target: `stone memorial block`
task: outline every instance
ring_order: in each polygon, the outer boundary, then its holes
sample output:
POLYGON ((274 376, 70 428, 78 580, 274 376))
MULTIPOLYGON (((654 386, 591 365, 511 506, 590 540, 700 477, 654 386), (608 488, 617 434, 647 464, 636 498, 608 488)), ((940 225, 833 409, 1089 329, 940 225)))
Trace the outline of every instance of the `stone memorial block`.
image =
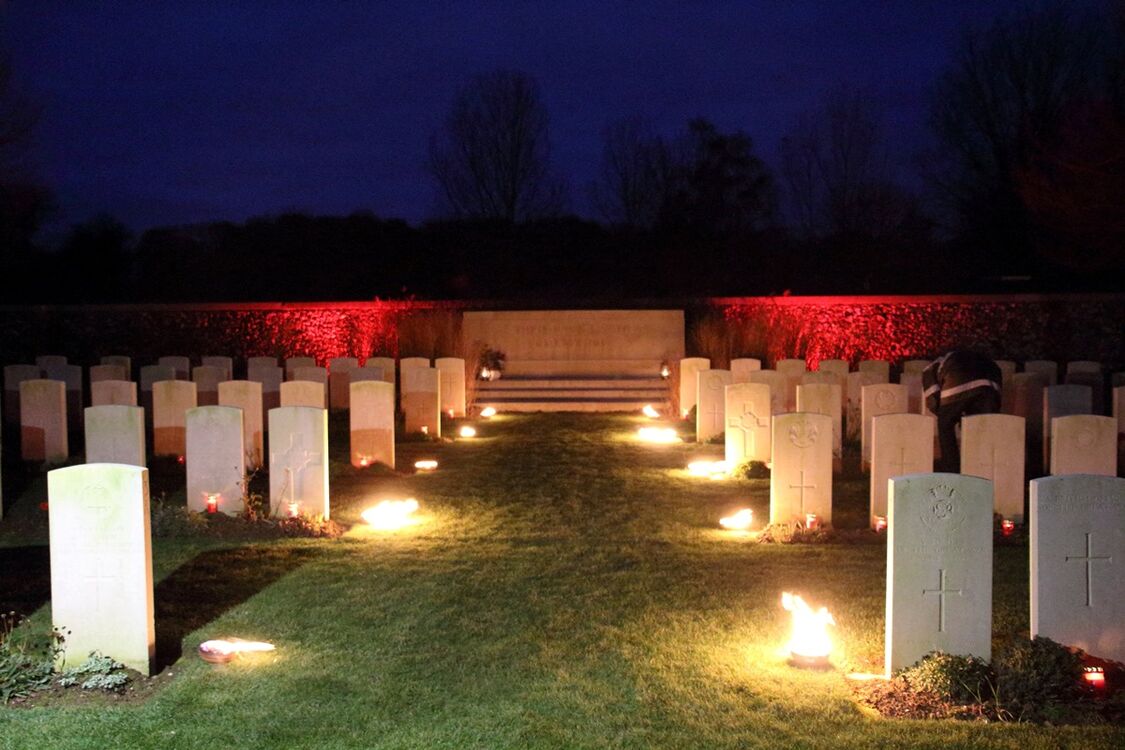
POLYGON ((870 372, 876 374, 879 379, 877 382, 882 383, 890 383, 890 362, 882 360, 861 360, 857 366, 857 371, 862 372, 870 372))
POLYGON ((320 383, 324 392, 324 408, 328 408, 328 374, 326 368, 314 366, 311 367, 303 366, 294 369, 293 376, 290 380, 296 382, 296 381, 315 382, 320 383))
POLYGON ((916 374, 920 375, 932 361, 928 359, 911 359, 909 360, 905 360, 902 364, 902 374, 916 374))
POLYGON ((349 409, 349 400, 350 372, 359 367, 357 358, 349 357, 338 357, 329 360, 328 376, 329 380, 329 403, 332 410, 349 409))
POLYGON ((185 356, 170 355, 157 358, 157 364, 172 367, 175 372, 175 380, 188 380, 191 372, 191 365, 190 358, 185 356))
POLYGON ((271 356, 256 356, 247 358, 247 367, 248 369, 253 366, 266 367, 274 367, 278 366, 278 361, 277 357, 271 356))
POLYGON ((847 361, 842 359, 829 359, 820 361, 816 371, 820 373, 829 373, 836 376, 842 389, 842 393, 846 393, 847 378, 849 374, 849 365, 847 361))
POLYGON ((248 365, 248 380, 260 383, 262 387, 263 407, 265 414, 271 409, 280 406, 280 388, 283 381, 283 370, 280 366, 255 363, 248 365))
POLYGON ((1084 414, 1056 417, 1051 423, 1051 442, 1050 475, 1083 474, 1117 476, 1117 442, 1116 423, 1112 417, 1084 414))
POLYGON ((349 391, 350 385, 359 382, 389 382, 385 379, 382 367, 368 366, 356 368, 349 373, 349 391))
POLYGON ((4 366, 4 396, 3 401, 5 421, 10 424, 18 424, 20 419, 20 401, 19 397, 20 383, 26 380, 37 380, 42 378, 42 369, 35 365, 16 364, 4 366))
POLYGON ((775 364, 775 370, 785 378, 785 394, 784 411, 791 412, 796 411, 796 388, 800 384, 802 377, 807 371, 805 359, 779 359, 775 364))
POLYGON ((45 372, 48 368, 66 366, 68 363, 68 358, 64 355, 40 355, 35 358, 35 365, 45 372))
POLYGON ((292 380, 297 379, 295 370, 300 367, 316 367, 316 362, 315 358, 307 356, 295 356, 286 358, 284 367, 285 371, 285 380, 292 380))
POLYGON ((140 367, 139 376, 139 389, 140 405, 145 411, 147 419, 151 421, 153 414, 153 387, 156 382, 175 380, 175 369, 169 366, 159 365, 149 365, 140 367))
POLYGON ((117 381, 127 380, 125 368, 120 365, 114 364, 102 364, 89 367, 89 379, 91 384, 108 380, 117 381))
POLYGON ((1046 468, 1051 466, 1051 442, 1053 431, 1053 419, 1058 417, 1085 414, 1092 414, 1092 393, 1089 386, 1077 385, 1055 385, 1045 388, 1043 396, 1043 466, 1046 468))
POLYGON ((1111 388, 1116 388, 1125 384, 1125 371, 1112 372, 1110 376, 1110 382, 1111 388))
POLYGON ((353 382, 350 386, 350 442, 351 462, 354 467, 365 467, 375 463, 382 463, 394 469, 395 463, 395 391, 394 384, 377 379, 353 382))
POLYGON ((1069 475, 1035 479, 1030 484, 1030 635, 1044 636, 1070 647, 1077 647, 1097 657, 1125 663, 1125 479, 1086 475, 1069 475))
POLYGON ((1103 370, 1101 363, 1096 361, 1083 360, 1067 362, 1066 371, 1066 375, 1069 376, 1076 373, 1090 373, 1101 374, 1103 370))
POLYGON ((1009 360, 994 360, 1001 372, 1002 379, 1001 388, 1001 412, 1007 414, 1013 414, 1013 396, 1012 379, 1016 372, 1017 366, 1016 362, 1009 360))
POLYGON ((19 386, 19 397, 21 440, 21 457, 26 461, 45 461, 58 462, 66 460, 69 454, 65 383, 53 380, 34 379, 22 381, 19 386))
POLYGON ((758 461, 768 465, 771 459, 771 406, 769 385, 762 383, 736 383, 725 387, 725 414, 726 418, 725 441, 725 460, 732 469, 745 462, 758 461))
POLYGON ((1100 415, 1105 414, 1105 399, 1104 395, 1105 381, 1103 375, 1099 372, 1093 372, 1082 370, 1072 372, 1068 370, 1065 381, 1067 385, 1076 385, 1089 387, 1091 391, 1091 413, 1100 415))
MULTIPOLYGON (((833 430, 832 441, 833 465, 835 470, 840 470, 842 466, 842 399, 841 388, 838 383, 810 383, 800 385, 797 390, 796 408, 798 412, 822 414, 830 417, 833 430)), ((829 375, 834 379, 835 375, 829 375)))
POLYGON ((724 434, 726 425, 725 412, 725 387, 731 384, 731 374, 729 370, 713 369, 698 370, 698 400, 696 414, 696 442, 706 443, 716 436, 724 434))
POLYGON ((733 358, 730 363, 730 368, 732 375, 732 384, 749 383, 748 377, 750 372, 761 370, 761 360, 754 358, 733 358))
POLYGON ((1025 461, 1026 457, 1025 420, 1021 417, 1003 414, 964 415, 961 422, 961 460, 960 473, 987 479, 993 482, 994 512, 1018 524, 1024 524, 1025 461))
POLYGON ((710 369, 710 362, 709 358, 693 357, 681 359, 679 369, 679 398, 680 414, 682 418, 687 418, 692 409, 696 407, 698 398, 698 379, 697 375, 700 370, 710 369))
POLYGON ((1125 385, 1115 386, 1112 393, 1112 413, 1116 424, 1118 451, 1118 462, 1119 474, 1125 467, 1125 432, 1125 385))
POLYGON ((770 524, 806 523, 807 514, 815 514, 822 526, 830 526, 832 521, 832 433, 831 418, 823 414, 797 413, 775 415, 772 419, 770 498, 770 524))
POLYGON ((101 357, 99 363, 103 365, 116 365, 121 366, 124 370, 125 375, 124 380, 132 380, 132 361, 131 357, 123 355, 107 355, 101 357))
POLYGON ((930 474, 934 465, 933 435, 936 419, 931 415, 908 414, 886 414, 872 418, 872 455, 870 487, 869 522, 871 528, 877 528, 876 518, 888 518, 888 479, 914 474, 930 474))
POLYGON ((212 406, 218 404, 218 384, 227 379, 223 370, 216 366, 204 365, 192 369, 192 380, 197 386, 197 402, 199 406, 212 406))
POLYGON ((395 359, 388 357, 369 357, 364 364, 364 368, 380 368, 384 382, 396 383, 395 370, 395 359))
POLYGON ((276 516, 319 515, 329 518, 329 503, 327 409, 297 406, 272 409, 268 415, 268 423, 270 450, 270 493, 271 513, 276 516))
POLYGON ((322 383, 311 381, 291 380, 280 384, 280 403, 282 407, 295 407, 299 406, 322 409, 327 408, 325 388, 322 383))
POLYGON ((903 373, 900 377, 899 384, 903 386, 907 389, 907 412, 913 414, 921 414, 924 410, 924 405, 922 381, 922 375, 915 373, 903 373))
POLYGON ((188 510, 206 513, 209 501, 213 498, 217 504, 217 511, 236 516, 243 508, 243 487, 246 471, 242 409, 234 407, 213 405, 193 408, 186 411, 186 493, 188 510))
POLYGON ((119 380, 103 380, 92 383, 91 388, 91 402, 93 406, 117 405, 132 406, 138 406, 137 393, 137 384, 131 381, 119 380))
POLYGON ((441 409, 443 413, 456 417, 464 417, 466 413, 466 364, 464 359, 453 357, 435 358, 435 368, 439 371, 441 409))
POLYGON ((61 668, 76 667, 85 661, 95 650, 145 675, 150 675, 155 651, 154 609, 147 468, 100 463, 59 468, 48 473, 51 605, 53 627, 67 633, 61 668))
POLYGON ((829 372, 811 371, 813 372, 807 372, 801 376, 799 385, 811 385, 815 384, 840 385, 840 380, 837 374, 829 372))
POLYGON ((405 433, 415 433, 422 432, 435 437, 440 436, 440 424, 439 375, 436 368, 411 366, 402 372, 402 407, 405 418, 405 433))
POLYGON ((252 470, 260 468, 264 465, 263 393, 261 382, 246 380, 233 380, 220 383, 218 387, 218 405, 242 409, 243 440, 246 468, 252 470))
POLYGON ((750 373, 750 383, 766 384, 770 388, 771 411, 774 416, 785 412, 785 377, 773 370, 765 369, 750 373))
POLYGON ((1041 374, 1046 378, 1048 386, 1055 386, 1058 382, 1058 365, 1056 361, 1042 360, 1029 360, 1024 363, 1024 373, 1037 373, 1041 374))
POLYGON ((101 405, 86 408, 84 423, 86 464, 122 464, 146 467, 146 448, 144 410, 134 405, 101 405))
MULTIPOLYGON (((878 383, 862 387, 861 394, 861 412, 863 422, 861 436, 862 459, 866 467, 871 462, 871 422, 874 417, 886 414, 908 414, 908 392, 906 387, 900 384, 878 383)), ((928 436, 932 443, 933 432, 928 436)))
POLYGON ((856 441, 860 439, 862 431, 862 389, 867 386, 880 383, 877 374, 872 372, 848 372, 845 381, 844 393, 846 397, 845 408, 845 441, 856 441))
POLYGON ((220 381, 233 380, 233 359, 228 356, 203 356, 201 359, 201 365, 219 368, 222 374, 220 381))
POLYGON ((81 432, 82 426, 84 400, 83 379, 83 369, 80 365, 61 364, 52 361, 42 368, 44 373, 44 379, 53 380, 64 382, 66 394, 68 431, 76 435, 81 432))
POLYGON ((406 379, 406 372, 411 369, 416 368, 426 368, 430 367, 430 359, 422 357, 403 357, 399 361, 400 378, 404 383, 406 379))
POLYGON ((170 380, 153 383, 153 450, 155 456, 184 456, 186 449, 186 410, 197 407, 196 394, 196 383, 184 380, 170 380))
POLYGON ((991 482, 983 479, 956 474, 938 473, 901 476, 890 480, 886 573, 885 676, 910 666, 932 651, 991 660, 993 507, 991 482))
POLYGON ((1048 382, 1046 376, 1041 373, 1016 373, 1012 378, 1011 388, 1012 396, 1012 415, 1025 418, 1026 441, 1037 453, 1043 444, 1044 393, 1048 382))

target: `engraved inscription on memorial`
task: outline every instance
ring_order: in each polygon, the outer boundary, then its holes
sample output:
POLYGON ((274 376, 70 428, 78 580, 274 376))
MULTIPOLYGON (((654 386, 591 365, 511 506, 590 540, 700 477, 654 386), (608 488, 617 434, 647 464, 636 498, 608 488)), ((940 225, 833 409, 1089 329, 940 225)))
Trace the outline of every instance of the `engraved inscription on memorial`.
POLYGON ((788 439, 791 444, 799 448, 807 448, 815 444, 818 438, 819 429, 816 425, 804 424, 793 424, 788 431, 788 439))

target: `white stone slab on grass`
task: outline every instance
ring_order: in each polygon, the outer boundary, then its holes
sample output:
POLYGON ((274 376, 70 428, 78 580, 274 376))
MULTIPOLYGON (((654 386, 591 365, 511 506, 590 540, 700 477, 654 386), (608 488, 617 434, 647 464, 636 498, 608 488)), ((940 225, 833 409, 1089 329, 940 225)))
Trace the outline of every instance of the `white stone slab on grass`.
POLYGON ((1030 484, 1030 635, 1044 636, 1070 647, 1076 647, 1098 657, 1125 663, 1125 479, 1088 475, 1069 475, 1034 479, 1030 484))
POLYGON ((845 412, 845 442, 855 442, 861 439, 863 422, 862 415, 862 391, 863 387, 880 383, 878 374, 871 372, 851 372, 846 375, 844 392, 845 400, 844 406, 845 412))
POLYGON ((885 638, 885 676, 910 666, 932 651, 991 660, 993 507, 991 482, 983 479, 956 474, 936 473, 911 475, 890 479, 887 547, 885 638))
POLYGON ((196 383, 197 393, 197 402, 199 406, 210 406, 218 404, 218 384, 227 379, 224 369, 210 365, 202 365, 192 369, 192 382, 196 383))
POLYGON ((890 362, 883 360, 861 360, 857 365, 857 372, 869 372, 873 373, 879 378, 878 382, 883 383, 890 383, 890 362))
POLYGON ((117 380, 104 380, 91 383, 91 402, 92 406, 114 405, 137 406, 137 384, 131 381, 117 380))
POLYGON ((877 529, 877 518, 888 519, 888 482, 891 478, 915 474, 927 474, 932 472, 934 466, 933 435, 935 420, 934 416, 913 414, 886 414, 872 418, 872 459, 869 492, 869 526, 877 529))
POLYGON ((125 375, 124 379, 128 380, 132 380, 132 358, 125 355, 106 355, 101 357, 99 363, 104 364, 121 366, 124 370, 125 375))
POLYGON ((761 370, 761 360, 754 358, 733 358, 730 363, 730 368, 732 375, 732 384, 749 383, 749 372, 761 370))
POLYGON ((223 356, 214 355, 210 356, 203 356, 201 359, 201 365, 215 367, 221 371, 221 381, 225 381, 233 379, 233 359, 228 356, 223 356))
POLYGON ((119 381, 127 379, 127 373, 125 368, 118 364, 102 364, 89 367, 89 380, 91 385, 97 382, 110 380, 119 381))
POLYGON ((1038 452, 1043 444, 1044 393, 1048 382, 1046 376, 1041 373, 1016 373, 1011 380, 1011 411, 1012 415, 1024 418, 1027 443, 1038 452))
POLYGON ((849 372, 849 364, 846 360, 840 359, 821 360, 817 365, 816 372, 835 375, 842 390, 842 393, 846 396, 847 379, 849 372))
POLYGON ((349 400, 350 372, 359 367, 357 358, 352 357, 337 357, 329 360, 328 373, 329 395, 329 405, 332 410, 343 410, 349 408, 349 400))
POLYGON ((455 417, 464 417, 466 413, 466 364, 464 359, 455 357, 444 357, 435 359, 435 369, 439 371, 441 409, 442 413, 455 417))
POLYGON ((94 650, 146 675, 151 674, 155 645, 154 608, 148 482, 148 470, 136 466, 97 463, 62 468, 48 473, 51 603, 53 627, 67 633, 61 668, 79 666, 94 650))
POLYGON ((390 357, 369 357, 364 363, 363 368, 381 368, 384 381, 394 384, 396 383, 395 360, 390 357))
POLYGON ((186 494, 188 510, 205 513, 212 498, 216 503, 217 511, 235 516, 243 510, 243 485, 246 473, 243 434, 242 410, 235 407, 212 405, 189 409, 186 413, 186 494))
POLYGON ((49 462, 61 462, 67 459, 69 451, 65 382, 52 380, 35 379, 22 381, 19 386, 21 456, 24 461, 49 462))
POLYGON ((874 417, 889 414, 909 414, 907 387, 899 384, 878 383, 862 387, 861 398, 862 429, 861 434, 861 455, 865 470, 871 459, 871 422, 874 417))
POLYGON ((698 398, 698 380, 697 375, 700 370, 710 369, 710 359, 698 357, 680 359, 679 368, 679 405, 681 418, 687 418, 692 409, 696 407, 698 398))
POLYGON ((1051 442, 1053 430, 1053 420, 1058 417, 1085 414, 1092 414, 1092 390, 1088 385, 1051 385, 1043 391, 1043 467, 1050 468, 1051 442))
POLYGON ((785 378, 785 392, 784 411, 789 412, 796 411, 796 388, 800 383, 802 377, 808 370, 804 359, 791 358, 778 360, 773 368, 785 378))
POLYGON ((903 373, 900 377, 899 384, 907 389, 907 412, 913 414, 922 414, 924 407, 922 380, 921 374, 911 373, 903 373))
POLYGON ((419 433, 423 432, 431 436, 440 437, 441 420, 440 415, 439 384, 439 375, 436 368, 411 366, 402 372, 402 408, 404 415, 404 429, 407 434, 419 433))
POLYGON ((18 426, 20 418, 20 401, 19 397, 20 385, 24 380, 37 380, 42 378, 42 370, 37 365, 16 364, 4 366, 4 395, 3 402, 4 418, 7 423, 18 426))
POLYGON ((726 425, 725 412, 725 387, 731 384, 731 374, 729 370, 714 369, 698 370, 698 400, 696 414, 696 442, 705 443, 717 436, 724 434, 726 425))
POLYGON ((1025 420, 1021 417, 1004 414, 965 415, 961 422, 962 432, 960 473, 987 479, 993 482, 994 496, 994 512, 1018 524, 1024 524, 1024 500, 1026 451, 1025 420))
POLYGON ((284 366, 286 380, 290 380, 297 379, 295 371, 300 367, 317 367, 315 358, 307 356, 293 356, 285 359, 284 366))
POLYGON ((102 405, 85 408, 84 430, 86 464, 103 463, 132 465, 146 467, 146 441, 143 409, 137 406, 125 405, 102 405))
POLYGON ((772 420, 772 461, 770 483, 770 524, 806 523, 807 514, 815 514, 820 525, 830 526, 832 522, 832 440, 831 419, 823 414, 793 413, 774 416, 772 420))
POLYGON ((367 467, 377 462, 395 468, 395 385, 379 380, 352 382, 350 386, 350 456, 352 465, 358 468, 367 467))
POLYGON ((732 469, 745 462, 756 461, 766 464, 770 463, 771 439, 771 410, 769 386, 763 383, 739 383, 725 386, 725 411, 726 419, 725 442, 725 460, 732 469))
POLYGON ((768 385, 770 390, 771 414, 775 416, 786 412, 785 407, 785 390, 786 386, 784 376, 772 369, 764 369, 750 373, 748 382, 768 385))
POLYGON ((175 379, 180 380, 188 380, 191 372, 191 365, 190 358, 185 356, 173 355, 158 357, 157 364, 170 367, 175 371, 175 379))
POLYGON ((1056 418, 1052 421, 1050 475, 1082 474, 1117 476, 1117 441, 1116 422, 1110 417, 1084 414, 1056 418))
POLYGON ((195 382, 183 380, 159 381, 153 385, 153 451, 155 456, 184 456, 186 449, 186 410, 197 407, 195 382))
POLYGON ((51 359, 43 369, 44 379, 60 381, 65 384, 68 431, 73 435, 80 435, 83 416, 84 399, 83 380, 83 368, 78 365, 63 364, 51 359))
POLYGON ((246 459, 246 468, 251 471, 260 468, 264 465, 264 437, 262 384, 255 381, 233 380, 220 383, 218 390, 219 405, 242 409, 243 419, 243 440, 246 459))
POLYGON ((1048 386, 1055 386, 1058 382, 1058 365, 1056 361, 1042 360, 1029 360, 1024 363, 1024 373, 1040 373, 1046 378, 1048 386))
POLYGON ((249 364, 247 380, 260 383, 262 387, 263 410, 266 414, 270 409, 280 407, 280 388, 284 378, 284 372, 282 368, 276 365, 269 365, 262 363, 249 364))
MULTIPOLYGON (((832 449, 834 470, 838 472, 841 468, 842 454, 842 391, 839 383, 811 383, 800 385, 797 390, 796 410, 800 412, 823 414, 831 418, 833 431, 832 449)), ((836 375, 829 373, 825 374, 830 378, 836 381, 836 375)))
POLYGON ((329 517, 329 496, 327 410, 308 407, 280 407, 268 413, 270 453, 270 497, 271 513, 276 516, 304 515, 329 517))
POLYGON ((280 384, 280 403, 282 407, 299 406, 314 408, 327 408, 326 393, 324 384, 315 381, 291 380, 280 384))

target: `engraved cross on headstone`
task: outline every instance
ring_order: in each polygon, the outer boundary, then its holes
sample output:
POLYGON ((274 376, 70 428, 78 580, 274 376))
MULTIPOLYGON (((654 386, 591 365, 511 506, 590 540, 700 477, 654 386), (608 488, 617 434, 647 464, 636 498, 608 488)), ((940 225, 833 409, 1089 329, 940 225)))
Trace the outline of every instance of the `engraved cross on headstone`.
POLYGON ((1103 561, 1112 562, 1112 556, 1106 555, 1097 556, 1093 554, 1092 545, 1092 533, 1088 532, 1085 535, 1086 545, 1085 556, 1069 555, 1065 556, 1065 562, 1078 561, 1084 561, 1086 568, 1086 607, 1093 607, 1092 596, 1092 566, 1095 561, 1103 561))
MULTIPOLYGON (((83 509, 89 513, 88 522, 100 526, 110 515, 112 508, 107 499, 107 490, 100 486, 91 486, 86 488, 84 495, 87 501, 83 504, 83 509)), ((95 594, 95 604, 98 611, 102 611, 102 592, 100 587, 101 583, 115 580, 116 576, 107 575, 103 572, 103 562, 106 550, 102 548, 93 548, 88 550, 90 562, 93 568, 92 574, 83 576, 84 580, 92 583, 95 594)))
MULTIPOLYGON (((283 451, 276 451, 272 453, 272 460, 281 463, 280 467, 286 474, 286 485, 289 489, 289 502, 299 502, 297 495, 297 479, 301 472, 310 465, 316 465, 322 455, 318 452, 310 452, 303 444, 297 445, 297 434, 293 432, 290 436, 290 446, 283 451)), ((280 494, 284 500, 285 494, 284 488, 280 494)))
POLYGON ((816 489, 816 484, 805 484, 804 475, 804 470, 799 470, 800 484, 795 485, 790 483, 788 488, 800 490, 800 512, 805 514, 805 489, 816 489))
POLYGON ((750 455, 757 453, 757 430, 768 425, 754 413, 750 404, 745 403, 739 416, 731 416, 727 422, 727 426, 741 431, 743 440, 743 450, 745 454, 750 455))
POLYGON ((945 596, 953 592, 959 596, 963 594, 962 589, 946 589, 946 571, 943 569, 939 569, 939 588, 935 589, 923 589, 923 595, 932 594, 937 594, 939 607, 938 616, 939 623, 938 632, 945 632, 946 618, 946 611, 945 596))
POLYGON ((897 461, 892 461, 889 463, 890 469, 890 476, 894 477, 903 476, 906 472, 906 449, 904 446, 900 446, 898 450, 899 455, 897 461), (898 470, 893 469, 897 466, 898 470))
POLYGON ((716 402, 712 404, 707 413, 711 418, 711 426, 714 431, 722 431, 724 411, 720 404, 716 402))

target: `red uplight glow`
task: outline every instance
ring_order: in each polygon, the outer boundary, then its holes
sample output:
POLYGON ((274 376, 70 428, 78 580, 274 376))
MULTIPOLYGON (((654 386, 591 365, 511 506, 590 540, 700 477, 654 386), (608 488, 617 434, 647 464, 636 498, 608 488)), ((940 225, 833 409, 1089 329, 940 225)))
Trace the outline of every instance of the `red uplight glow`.
POLYGON ((1085 667, 1083 677, 1087 684, 1097 688, 1106 688, 1106 677, 1103 667, 1085 667))

